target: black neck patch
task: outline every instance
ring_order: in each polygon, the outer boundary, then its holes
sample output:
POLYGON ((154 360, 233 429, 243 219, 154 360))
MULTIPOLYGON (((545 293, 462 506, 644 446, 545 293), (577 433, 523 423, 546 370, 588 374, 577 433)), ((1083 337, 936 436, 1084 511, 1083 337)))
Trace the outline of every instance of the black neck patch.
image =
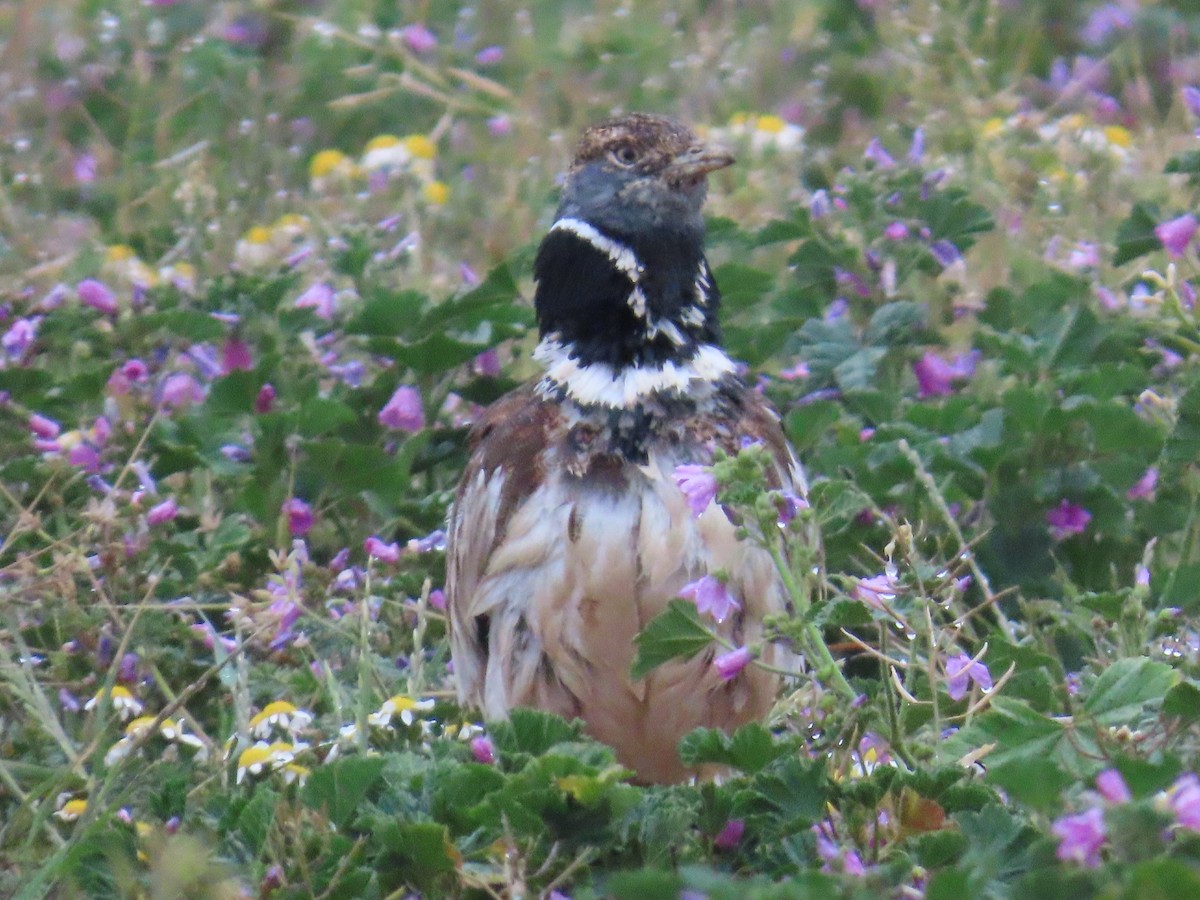
POLYGON ((535 304, 541 337, 554 336, 561 344, 572 346, 583 364, 603 363, 616 369, 690 360, 701 344, 720 345, 718 320, 719 294, 703 253, 702 235, 662 230, 639 236, 606 234, 580 219, 559 218, 541 244, 534 266, 536 285, 535 304))

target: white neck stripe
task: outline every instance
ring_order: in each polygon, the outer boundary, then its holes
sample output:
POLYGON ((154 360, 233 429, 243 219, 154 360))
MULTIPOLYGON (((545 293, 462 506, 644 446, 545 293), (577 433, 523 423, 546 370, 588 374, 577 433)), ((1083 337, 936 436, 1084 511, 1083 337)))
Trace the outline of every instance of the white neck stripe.
POLYGON ((562 230, 573 234, 604 253, 613 264, 636 284, 642 267, 631 249, 607 236, 586 221, 572 217, 566 217, 556 221, 551 227, 550 231, 562 230))
POLYGON ((735 365, 721 349, 713 345, 702 344, 691 359, 681 362, 666 361, 656 366, 632 366, 616 369, 605 363, 586 364, 571 356, 572 348, 547 337, 538 346, 532 356, 546 367, 546 375, 539 387, 545 395, 562 388, 570 399, 581 405, 628 409, 658 393, 686 393, 701 385, 711 385, 735 371, 735 365))

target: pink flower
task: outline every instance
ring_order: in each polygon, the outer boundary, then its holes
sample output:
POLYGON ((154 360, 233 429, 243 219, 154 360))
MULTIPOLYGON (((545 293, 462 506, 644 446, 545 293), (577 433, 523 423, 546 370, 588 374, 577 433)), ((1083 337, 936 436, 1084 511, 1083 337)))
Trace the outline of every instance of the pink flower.
POLYGON ((0 338, 0 345, 8 356, 14 359, 21 359, 32 344, 36 337, 37 330, 41 317, 21 318, 14 321, 8 330, 0 338))
POLYGON ((880 168, 890 168, 895 166, 895 159, 887 152, 879 138, 874 138, 869 142, 864 154, 864 158, 873 163, 880 168))
POLYGON ((1200 831, 1200 779, 1194 773, 1187 773, 1176 780, 1168 792, 1169 804, 1179 824, 1192 831, 1200 831))
POLYGON ((70 449, 68 456, 68 462, 90 474, 99 473, 101 466, 101 460, 98 451, 90 443, 79 443, 70 449))
POLYGON ((270 383, 266 383, 260 389, 255 399, 254 408, 256 413, 263 414, 270 412, 276 398, 276 390, 270 383))
POLYGON ((118 304, 115 296, 107 286, 94 279, 87 279, 78 283, 76 288, 80 301, 104 314, 111 315, 118 311, 118 304))
POLYGON ((178 409, 204 400, 204 390, 192 376, 186 373, 174 373, 164 380, 161 391, 161 403, 169 409, 178 409))
POLYGON ((1198 228, 1198 223, 1195 217, 1189 213, 1157 225, 1154 230, 1156 236, 1171 256, 1176 257, 1184 255, 1198 228))
POLYGON ((1088 867, 1095 867, 1099 865, 1101 848, 1106 838, 1106 827, 1102 808, 1096 807, 1076 815, 1062 817, 1052 824, 1052 833, 1061 840, 1055 855, 1061 860, 1077 862, 1088 867))
POLYGON ((477 736, 470 741, 470 748, 472 755, 476 762, 486 765, 494 764, 496 758, 493 743, 485 736, 477 736))
POLYGON ((740 609, 740 605, 722 581, 711 575, 706 575, 701 578, 684 586, 679 592, 677 596, 693 601, 700 613, 709 615, 718 623, 723 622, 732 611, 740 609))
POLYGON ((472 368, 476 374, 487 377, 498 377, 501 373, 501 368, 499 358, 497 352, 493 349, 489 349, 477 355, 473 361, 472 368))
POLYGON ((1148 468, 1132 486, 1127 490, 1126 495, 1129 500, 1148 499, 1153 498, 1155 491, 1159 474, 1157 468, 1152 466, 1148 468))
POLYGON ((729 652, 716 656, 712 662, 723 681, 730 681, 742 672, 755 657, 753 651, 743 646, 729 652))
POLYGON ((810 369, 804 361, 797 361, 793 366, 781 370, 778 377, 786 381, 801 380, 810 376, 810 369))
POLYGON ((38 437, 47 440, 51 440, 57 437, 61 431, 61 427, 57 422, 39 414, 35 413, 30 416, 28 424, 31 432, 38 437))
POLYGON ((1096 786, 1099 793, 1110 802, 1116 804, 1129 802, 1132 798, 1130 791, 1119 771, 1115 769, 1107 769, 1098 774, 1096 778, 1096 786))
POLYGON ((683 493, 694 516, 699 517, 705 511, 716 495, 718 484, 714 474, 708 467, 694 464, 683 464, 675 467, 672 478, 683 493))
POLYGON ((255 367, 249 346, 238 337, 229 337, 222 348, 221 373, 226 375, 234 371, 250 371, 255 367))
POLYGON ((152 526, 156 526, 173 520, 177 516, 178 510, 177 504, 174 498, 169 498, 152 507, 147 513, 147 523, 152 526))
POLYGON ((713 841, 714 848, 726 850, 735 848, 740 842, 745 830, 745 822, 741 819, 729 819, 713 841))
POLYGON ((919 397, 944 396, 953 394, 953 382, 971 378, 979 355, 977 350, 958 356, 954 362, 950 362, 931 352, 926 352, 912 367, 917 379, 919 388, 919 397))
POLYGON ((909 235, 909 230, 906 224, 901 221, 893 221, 884 229, 884 236, 888 239, 894 241, 899 241, 904 239, 909 235))
POLYGON ((486 124, 489 134, 494 137, 503 137, 509 135, 512 130, 512 123, 510 117, 504 114, 500 114, 487 119, 486 124))
POLYGON ((293 537, 303 537, 311 530, 314 520, 313 512, 309 504, 298 498, 291 498, 282 505, 281 512, 287 516, 289 532, 293 537))
POLYGON ((336 310, 336 302, 334 290, 327 284, 323 282, 315 282, 297 298, 294 304, 295 308, 311 308, 319 318, 326 320, 332 319, 336 310))
POLYGON ((440 611, 446 610, 446 600, 444 591, 439 588, 431 591, 428 598, 429 606, 440 611))
POLYGON ((419 390, 410 386, 402 386, 397 389, 378 415, 378 422, 389 429, 411 432, 420 431, 426 424, 419 390))
POLYGON ((405 45, 415 53, 426 53, 436 48, 438 42, 436 37, 424 24, 411 24, 401 30, 401 37, 405 45))
POLYGON ((968 683, 972 682, 985 692, 990 691, 994 685, 987 666, 981 662, 973 660, 969 655, 960 652, 957 656, 948 659, 946 663, 947 691, 952 700, 958 701, 964 698, 968 689, 968 683))
POLYGON ((870 578, 858 579, 853 591, 854 598, 874 608, 883 610, 885 605, 894 600, 898 594, 898 584, 893 575, 885 573, 870 578))
POLYGON ((482 49, 475 55, 476 62, 480 65, 493 65, 502 61, 506 52, 502 47, 493 45, 482 49))
POLYGON ((1063 499, 1058 506, 1046 512, 1046 520, 1049 526, 1052 537, 1057 541, 1064 540, 1069 537, 1084 532, 1093 515, 1084 508, 1063 499))
POLYGON ((388 564, 395 564, 401 556, 401 549, 397 543, 386 543, 376 536, 370 536, 364 542, 364 550, 369 556, 388 564))

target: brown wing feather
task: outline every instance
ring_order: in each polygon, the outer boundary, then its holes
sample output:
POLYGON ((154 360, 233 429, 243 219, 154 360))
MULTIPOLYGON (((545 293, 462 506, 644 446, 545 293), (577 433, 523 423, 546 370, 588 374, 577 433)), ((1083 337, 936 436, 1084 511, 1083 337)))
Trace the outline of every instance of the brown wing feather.
MULTIPOLYGON (((803 478, 774 412, 763 398, 741 387, 725 391, 719 407, 676 421, 669 434, 652 444, 648 463, 638 466, 603 450, 597 428, 567 421, 561 408, 523 389, 497 402, 473 432, 471 455, 451 515, 447 597, 460 699, 482 708, 487 719, 503 717, 513 705, 528 705, 586 719, 591 734, 615 747, 619 758, 647 781, 673 781, 687 776, 675 750, 681 736, 698 726, 730 728, 765 715, 774 701, 779 679, 755 667, 724 683, 712 667, 712 653, 662 666, 641 682, 630 679, 634 635, 689 581, 721 568, 730 573, 730 587, 743 601, 743 612, 720 626, 722 636, 742 644, 760 641, 763 616, 784 610, 787 600, 768 554, 736 538, 734 527, 717 506, 694 518, 670 476, 675 464, 707 461, 714 445, 735 453, 743 438, 764 442, 775 458, 777 486, 804 493, 803 478)), ((786 665, 782 649, 767 647, 766 661, 786 665)))

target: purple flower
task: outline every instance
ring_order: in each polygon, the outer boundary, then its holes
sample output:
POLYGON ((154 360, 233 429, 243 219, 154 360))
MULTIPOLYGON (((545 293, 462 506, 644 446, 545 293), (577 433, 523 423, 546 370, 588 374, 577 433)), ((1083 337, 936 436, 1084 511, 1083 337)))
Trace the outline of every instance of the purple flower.
POLYGON ((743 646, 729 652, 716 656, 712 662, 723 681, 729 681, 736 677, 755 657, 753 651, 743 646))
POLYGON ((413 432, 421 430, 426 424, 419 391, 412 386, 402 386, 397 389, 378 415, 378 421, 389 429, 413 432))
POLYGON ((19 359, 23 357, 35 339, 40 317, 16 319, 0 339, 0 345, 8 356, 15 359, 19 359))
POLYGON ((78 155, 74 158, 73 165, 73 172, 76 182, 81 185, 94 183, 97 171, 97 159, 93 154, 86 152, 78 155))
POLYGON ((446 610, 446 600, 444 591, 440 588, 431 590, 428 599, 429 606, 440 611, 446 610))
POLYGON ((400 33, 404 44, 415 53, 426 53, 436 48, 438 41, 436 36, 424 24, 411 24, 402 29, 400 33))
POLYGON ((1157 225, 1154 230, 1156 236, 1172 257, 1182 256, 1187 249, 1198 227, 1198 223, 1195 217, 1189 213, 1157 225))
POLYGON ((115 295, 107 286, 95 279, 87 279, 78 283, 76 288, 80 301, 104 314, 111 315, 118 311, 118 305, 115 295))
POLYGON ((405 549, 414 554, 421 554, 444 550, 446 546, 446 535, 443 529, 436 529, 422 538, 413 538, 408 541, 405 549))
POLYGON ((401 549, 397 543, 386 543, 376 536, 370 536, 364 542, 364 550, 369 556, 388 564, 395 564, 400 559, 401 549))
POLYGON ((923 128, 918 127, 913 134, 908 156, 909 162, 915 165, 919 164, 923 158, 925 150, 925 133, 923 128))
POLYGON ((320 318, 327 321, 332 319, 336 311, 336 303, 335 294, 331 286, 323 282, 313 282, 296 300, 294 304, 296 309, 308 308, 313 309, 315 314, 320 318))
POLYGON ((221 364, 212 346, 207 344, 197 344, 187 349, 187 356, 193 362, 204 379, 212 379, 222 374, 221 364))
POLYGON ((1139 563, 1134 569, 1135 578, 1134 585, 1139 588, 1148 588, 1151 580, 1151 573, 1147 567, 1139 563))
POLYGON ((88 473, 96 473, 100 471, 101 465, 101 460, 96 448, 89 443, 79 443, 70 449, 68 456, 68 462, 88 473))
POLYGON ((1046 513, 1046 520, 1050 528, 1050 533, 1057 542, 1085 531, 1092 517, 1091 513, 1084 508, 1075 504, 1064 498, 1059 505, 1046 513))
POLYGON ((920 398, 949 395, 953 393, 953 382, 970 378, 973 374, 979 355, 978 350, 961 355, 951 362, 932 352, 926 352, 912 367, 918 382, 920 398))
POLYGON ((167 499, 152 507, 147 513, 147 523, 152 526, 156 526, 171 521, 176 518, 178 511, 177 504, 173 497, 167 499))
POLYGON ((908 236, 909 232, 908 226, 902 221, 892 221, 885 229, 883 233, 886 238, 893 241, 899 241, 904 239, 908 236))
POLYGON ((470 748, 472 755, 476 762, 486 765, 491 765, 495 763, 495 752, 494 747, 490 739, 485 736, 477 736, 470 741, 470 748))
POLYGON ((1053 834, 1061 840, 1055 855, 1061 860, 1077 862, 1088 867, 1095 867, 1099 865, 1101 848, 1105 840, 1106 832, 1103 810, 1097 807, 1076 815, 1063 817, 1054 822, 1051 829, 1053 834))
POLYGON ((708 467, 695 464, 683 464, 675 467, 672 476, 674 481, 686 497, 688 504, 695 518, 702 515, 714 498, 718 488, 716 477, 708 467))
POLYGON ((732 611, 740 609, 740 604, 733 596, 724 583, 714 576, 707 575, 686 585, 678 593, 679 597, 695 602, 698 612, 709 615, 718 623, 723 622, 732 611))
POLYGON ((958 701, 964 698, 968 690, 968 683, 972 682, 985 692, 990 691, 994 685, 987 666, 981 662, 974 660, 968 655, 960 652, 957 656, 948 659, 946 663, 947 691, 952 700, 958 701))
POLYGON ((487 377, 498 377, 501 372, 501 368, 497 352, 493 349, 489 349, 477 355, 473 362, 472 367, 476 374, 487 377))
POLYGON ((251 371, 254 367, 252 355, 249 346, 238 337, 229 337, 222 347, 221 374, 226 375, 234 371, 251 371))
POLYGON ((945 240, 939 240, 934 242, 930 246, 930 252, 933 257, 943 268, 948 268, 962 259, 961 254, 957 247, 952 242, 945 240))
POLYGON ((1098 774, 1096 778, 1096 786, 1099 793, 1108 801, 1115 804, 1126 803, 1132 799, 1131 793, 1119 771, 1115 769, 1107 769, 1098 774))
POLYGON ((896 599, 898 592, 898 585, 893 575, 884 573, 865 579, 859 578, 853 590, 854 598, 874 608, 882 610, 885 605, 896 599))
POLYGON ((510 117, 504 114, 499 114, 488 119, 486 124, 489 134, 495 137, 503 137, 509 135, 512 130, 512 123, 510 117))
POLYGON ((170 409, 182 408, 192 404, 202 402, 204 398, 204 390, 192 376, 186 373, 174 373, 164 380, 161 390, 161 403, 170 409))
POLYGON ((891 155, 887 152, 879 138, 873 138, 868 144, 864 154, 864 158, 881 168, 890 168, 895 166, 895 161, 891 155))
POLYGON ((260 389, 256 396, 254 403, 255 412, 259 414, 264 414, 270 412, 272 408, 277 395, 274 387, 269 383, 265 383, 260 389))
POLYGON ((1192 831, 1200 831, 1200 779, 1192 772, 1179 777, 1168 792, 1169 805, 1180 825, 1192 831))
POLYGON ((293 537, 303 537, 312 529, 314 518, 311 506, 300 498, 291 498, 282 505, 281 512, 287 516, 289 532, 293 537))
POLYGON ((810 508, 807 500, 790 491, 784 491, 774 496, 778 513, 777 522, 780 527, 788 525, 802 509, 810 508))
POLYGON ((1182 90, 1182 96, 1186 107, 1193 116, 1200 117, 1200 89, 1192 86, 1185 86, 1182 90))
POLYGON ((1080 241, 1068 255, 1065 265, 1076 271, 1098 268, 1101 262, 1098 247, 1094 242, 1080 241))
POLYGON ((1158 480, 1158 471, 1156 467, 1150 466, 1126 492, 1127 499, 1131 500, 1148 499, 1153 498, 1158 480))
POLYGON ((38 437, 43 439, 50 440, 57 438, 61 431, 61 426, 57 422, 39 414, 35 413, 30 416, 28 424, 31 432, 38 437))
POLYGON ((482 49, 476 54, 475 59, 478 65, 494 65, 504 60, 505 52, 502 47, 493 45, 482 49))
POLYGON ((829 215, 831 208, 831 204, 827 193, 824 189, 820 189, 812 195, 809 208, 810 216, 813 220, 822 219, 829 215))
POLYGON ((713 846, 718 849, 726 850, 733 849, 741 842, 745 829, 745 822, 741 819, 729 819, 713 841, 713 846))
POLYGON ((1133 18, 1130 12, 1115 3, 1106 3, 1096 8, 1091 14, 1080 35, 1084 42, 1093 46, 1102 44, 1115 32, 1129 29, 1133 23, 1133 18))

